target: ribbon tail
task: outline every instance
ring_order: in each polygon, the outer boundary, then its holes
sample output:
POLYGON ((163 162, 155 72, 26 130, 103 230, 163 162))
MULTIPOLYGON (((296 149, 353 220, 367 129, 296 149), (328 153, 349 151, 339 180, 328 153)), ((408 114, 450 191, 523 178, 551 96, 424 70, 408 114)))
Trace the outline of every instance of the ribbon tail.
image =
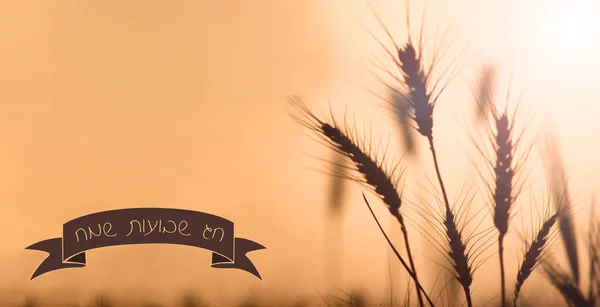
POLYGON ((73 256, 67 262, 63 261, 63 253, 62 238, 53 238, 33 244, 25 249, 47 252, 49 255, 38 267, 30 279, 31 280, 41 275, 52 271, 66 268, 85 267, 86 264, 85 253, 83 252, 73 256))
POLYGON ((251 261, 246 254, 249 252, 262 249, 267 249, 262 245, 253 241, 241 238, 235 238, 235 244, 234 248, 235 250, 234 261, 223 256, 213 253, 212 260, 212 268, 231 268, 240 269, 245 271, 253 275, 259 279, 262 280, 261 276, 257 269, 251 261))

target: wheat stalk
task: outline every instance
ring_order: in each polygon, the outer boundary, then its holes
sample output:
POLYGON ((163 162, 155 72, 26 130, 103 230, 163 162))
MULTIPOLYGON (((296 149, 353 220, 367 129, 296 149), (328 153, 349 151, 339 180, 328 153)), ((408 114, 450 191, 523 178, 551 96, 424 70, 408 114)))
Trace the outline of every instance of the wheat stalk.
POLYGON ((546 143, 546 159, 548 176, 550 181, 553 198, 553 202, 557 211, 563 212, 558 221, 560 233, 563 240, 573 279, 579 285, 579 264, 577 244, 577 238, 574 225, 573 216, 571 208, 571 201, 568 188, 568 179, 564 167, 561 154, 558 148, 558 144, 556 139, 549 137, 546 143))
POLYGON ((437 176, 441 189, 446 210, 444 222, 449 244, 449 255, 453 262, 456 273, 456 278, 462 286, 466 297, 468 306, 472 306, 470 288, 472 281, 472 268, 469 264, 469 258, 461 234, 458 229, 454 215, 450 207, 450 204, 441 174, 433 139, 433 112, 436 100, 440 93, 433 99, 431 92, 427 92, 429 71, 426 73, 423 68, 421 53, 417 53, 411 40, 402 48, 398 50, 398 59, 402 73, 404 82, 409 90, 410 96, 410 102, 414 112, 413 119, 416 124, 416 130, 428 140, 437 176))
MULTIPOLYGON (((294 117, 300 124, 318 134, 328 145, 339 153, 349 158, 355 166, 357 171, 363 176, 359 178, 347 176, 347 178, 354 180, 370 188, 370 190, 380 197, 387 206, 389 211, 396 219, 399 223, 403 236, 407 253, 414 277, 415 283, 419 283, 415 266, 408 238, 408 234, 403 217, 399 210, 402 203, 400 195, 398 193, 398 179, 393 179, 397 165, 390 171, 385 170, 383 162, 371 157, 371 151, 362 149, 359 141, 353 137, 347 126, 343 131, 332 116, 331 123, 327 123, 322 121, 312 113, 299 97, 291 97, 288 101, 302 112, 302 117, 294 117)), ((416 291, 421 298, 421 291, 416 291)))
POLYGON ((463 288, 467 301, 468 306, 472 307, 472 302, 470 288, 472 281, 472 269, 469 263, 469 256, 466 251, 461 234, 458 229, 453 212, 452 212, 444 183, 441 174, 433 138, 433 112, 436 99, 432 99, 431 92, 427 92, 428 74, 424 72, 421 60, 421 55, 416 52, 413 44, 409 41, 404 47, 398 50, 398 58, 403 75, 405 83, 409 90, 410 96, 410 100, 414 113, 412 118, 416 124, 417 131, 428 140, 433 159, 437 177, 440 185, 446 210, 444 224, 449 244, 449 255, 453 262, 456 273, 456 277, 463 288))
POLYGON ((594 194, 591 200, 590 212, 589 227, 587 235, 587 243, 589 262, 589 275, 588 296, 590 301, 595 302, 598 298, 600 289, 599 285, 600 281, 598 266, 600 265, 600 260, 599 256, 600 246, 599 228, 595 221, 596 217, 595 213, 596 199, 594 194))
POLYGON ((513 158, 511 134, 511 129, 508 118, 506 114, 502 114, 496 121, 497 134, 496 135, 496 155, 495 176, 494 207, 494 224, 498 230, 499 255, 501 275, 501 289, 502 305, 504 306, 506 301, 505 294, 505 274, 504 269, 503 246, 504 238, 508 230, 510 211, 513 201, 513 186, 514 170, 512 167, 513 158))
POLYGON ((589 302, 584 296, 580 289, 578 288, 577 281, 566 273, 560 270, 558 266, 550 262, 544 262, 543 268, 547 276, 550 281, 569 303, 577 307, 588 307, 593 306, 593 302, 589 302))
MULTIPOLYGON (((494 149, 493 160, 486 157, 484 150, 471 138, 476 148, 492 169, 493 183, 485 183, 493 199, 493 219, 494 225, 498 232, 498 251, 500 270, 500 293, 502 306, 506 306, 506 285, 504 255, 504 240, 508 232, 511 218, 511 210, 523 187, 523 182, 517 182, 518 176, 531 150, 531 146, 518 161, 516 155, 524 130, 517 136, 515 130, 515 120, 518 108, 509 116, 507 103, 503 111, 498 111, 494 101, 494 94, 492 90, 492 83, 496 70, 494 66, 489 65, 484 67, 480 75, 478 89, 475 94, 476 118, 479 124, 488 124, 483 127, 490 131, 490 141, 494 149), (490 123, 490 115, 492 120, 490 123)), ((510 88, 506 100, 510 97, 510 88)), ((482 173, 478 171, 482 177, 482 173)), ((484 177, 484 181, 488 182, 484 177)))
POLYGON ((538 265, 544 249, 548 241, 550 232, 553 226, 555 225, 558 214, 555 213, 547 219, 545 220, 534 239, 528 247, 517 275, 517 279, 514 292, 513 303, 516 307, 516 303, 521 289, 527 279, 538 265))
MULTIPOLYGON (((433 139, 433 113, 436 103, 448 84, 456 75, 458 71, 453 72, 446 83, 438 87, 448 69, 444 70, 440 77, 430 87, 431 74, 440 59, 436 54, 427 68, 423 61, 423 28, 422 26, 418 44, 413 43, 410 33, 409 8, 409 2, 406 0, 406 14, 408 37, 407 42, 401 47, 397 44, 381 20, 371 7, 379 23, 394 46, 394 52, 387 49, 381 41, 375 38, 400 71, 401 78, 384 68, 382 70, 406 88, 408 95, 383 82, 388 88, 400 95, 409 103, 409 112, 403 112, 403 117, 409 118, 414 123, 413 128, 428 140, 437 176, 443 196, 446 211, 444 222, 450 246, 449 254, 453 260, 457 278, 463 287, 467 300, 468 306, 472 306, 470 291, 470 285, 472 281, 472 270, 468 264, 469 260, 464 243, 455 221, 454 215, 451 209, 446 190, 441 174, 433 139)), ((393 105, 394 102, 387 101, 393 105)))
POLYGON ((494 136, 495 150, 494 180, 493 201, 494 206, 493 211, 494 225, 498 231, 498 248, 500 268, 501 290, 501 297, 502 307, 506 304, 504 250, 504 240, 508 232, 511 215, 511 210, 517 198, 521 192, 522 184, 517 184, 517 174, 521 169, 528 155, 529 149, 519 162, 515 160, 515 155, 521 135, 514 141, 514 121, 515 115, 512 116, 513 120, 510 120, 506 108, 500 116, 494 109, 492 113, 495 121, 496 131, 494 136))

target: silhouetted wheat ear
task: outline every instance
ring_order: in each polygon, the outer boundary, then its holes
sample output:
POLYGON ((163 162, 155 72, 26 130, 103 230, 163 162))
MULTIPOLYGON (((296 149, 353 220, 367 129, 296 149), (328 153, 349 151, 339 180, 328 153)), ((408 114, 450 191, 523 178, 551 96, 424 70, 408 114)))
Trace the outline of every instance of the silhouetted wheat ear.
POLYGON ((550 138, 547 143, 546 152, 548 160, 546 161, 551 185, 552 197, 556 210, 561 212, 558 222, 560 233, 562 238, 573 277, 576 284, 579 284, 580 279, 578 250, 577 245, 577 239, 571 207, 571 200, 568 185, 568 181, 561 154, 559 150, 558 144, 556 139, 550 138))
POLYGON ((456 278, 463 288, 467 299, 468 305, 471 306, 470 289, 473 280, 472 273, 472 268, 469 262, 469 255, 468 255, 460 233, 457 227, 454 214, 447 208, 444 223, 446 230, 446 234, 448 238, 449 248, 448 254, 452 260, 456 275, 456 278))
MULTIPOLYGON (((398 221, 404 237, 404 241, 414 277, 415 282, 418 283, 417 273, 409 243, 407 231, 403 217, 400 213, 401 199, 397 189, 397 181, 392 180, 392 175, 389 175, 383 168, 383 161, 378 162, 369 155, 369 153, 362 149, 358 141, 353 138, 351 133, 347 128, 343 130, 338 126, 333 116, 330 123, 323 122, 314 115, 306 106, 299 97, 293 97, 289 101, 303 113, 304 119, 295 117, 300 123, 309 129, 319 134, 326 143, 339 153, 349 158, 355 166, 357 171, 362 175, 363 180, 355 179, 355 180, 364 184, 380 197, 387 206, 390 212, 398 221)), ((420 306, 424 306, 422 299, 421 291, 417 290, 420 306)))
POLYGON ((513 157, 513 149, 511 137, 511 129, 507 115, 503 114, 496 120, 497 134, 495 139, 496 143, 496 153, 495 180, 494 203, 495 203, 494 214, 494 223, 499 232, 501 238, 506 235, 508 228, 509 214, 512 203, 512 199, 514 171, 512 167, 513 157))
POLYGON ((510 212, 513 202, 513 180, 515 176, 515 168, 513 164, 513 152, 514 148, 512 140, 512 128, 507 113, 505 112, 499 116, 495 115, 496 133, 495 138, 495 145, 496 163, 494 168, 495 180, 495 188, 493 193, 494 205, 494 224, 499 233, 498 238, 498 246, 501 275, 501 297, 503 306, 506 302, 504 255, 503 256, 504 247, 503 240, 507 233, 509 224, 510 212))
POLYGON ((433 120, 433 114, 434 104, 430 101, 431 97, 427 90, 427 77, 423 70, 421 61, 412 43, 408 43, 402 48, 398 50, 398 57, 405 82, 409 90, 411 101, 411 105, 414 110, 414 120, 417 124, 419 133, 427 137, 432 136, 433 120))
MULTIPOLYGON (((570 266, 574 279, 575 283, 579 283, 580 278, 579 265, 578 252, 574 222, 570 205, 570 201, 558 200, 561 197, 557 196, 555 197, 557 204, 557 211, 563 210, 565 213, 560 215, 559 222, 559 228, 561 236, 562 236, 570 266)), ((559 194, 558 190, 555 194, 559 194)))
POLYGON ((349 158, 355 166, 357 171, 362 175, 364 181, 383 201, 387 205, 390 212, 400 221, 402 220, 399 210, 402 202, 397 190, 397 184, 387 172, 383 168, 383 161, 376 161, 360 147, 358 142, 347 129, 341 129, 332 117, 331 123, 327 123, 317 118, 298 97, 290 99, 290 102, 303 113, 304 119, 297 118, 304 126, 311 130, 316 132, 335 150, 339 153, 349 158))
POLYGON ((476 95, 475 104, 475 121, 481 124, 486 121, 491 110, 492 106, 492 98, 491 96, 493 92, 494 79, 496 71, 496 66, 488 65, 483 67, 480 73, 476 95))
POLYGON ((410 113, 411 111, 411 104, 406 100, 406 95, 397 93, 397 91, 392 91, 392 100, 394 103, 394 111, 395 115, 398 120, 398 127, 400 130, 402 141, 402 145, 406 148, 406 152, 414 157, 418 157, 418 152, 417 147, 415 143, 416 141, 413 135, 414 131, 408 121, 411 117, 410 113))
POLYGON ((367 183, 372 186, 374 190, 388 206, 391 213, 398 218, 400 217, 398 212, 401 205, 401 200, 397 192, 397 188, 390 178, 376 161, 366 154, 347 136, 337 127, 325 123, 321 126, 323 135, 329 138, 332 142, 336 144, 338 150, 346 154, 354 163, 359 171, 364 177, 367 183))
POLYGON ((516 307, 516 302, 521 289, 524 283, 539 263, 540 258, 548 240, 549 235, 552 228, 555 225, 558 214, 555 214, 548 218, 542 225, 534 239, 529 246, 526 252, 523 260, 518 272, 513 301, 513 302, 516 307))
POLYGON ((572 277, 565 273, 559 270, 558 266, 554 264, 549 263, 545 263, 543 267, 546 275, 552 284, 561 294, 568 303, 573 306, 580 307, 589 307, 593 306, 593 302, 588 302, 582 293, 578 286, 576 282, 572 277))

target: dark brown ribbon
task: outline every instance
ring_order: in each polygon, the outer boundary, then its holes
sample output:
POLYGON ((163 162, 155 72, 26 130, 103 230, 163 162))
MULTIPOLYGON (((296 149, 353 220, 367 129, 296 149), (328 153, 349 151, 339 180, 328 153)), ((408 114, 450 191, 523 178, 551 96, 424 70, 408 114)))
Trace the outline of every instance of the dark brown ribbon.
POLYGON ((63 225, 63 237, 44 240, 25 248, 49 253, 48 257, 42 262, 32 276, 30 280, 50 271, 68 268, 86 267, 86 251, 100 247, 135 244, 150 244, 157 243, 187 245, 209 250, 213 252, 211 268, 234 268, 248 272, 262 280, 262 278, 253 263, 247 258, 246 253, 256 250, 265 249, 262 245, 246 239, 234 237, 234 226, 233 222, 218 216, 190 210, 157 208, 132 208, 100 212, 88 215, 69 221, 63 225))

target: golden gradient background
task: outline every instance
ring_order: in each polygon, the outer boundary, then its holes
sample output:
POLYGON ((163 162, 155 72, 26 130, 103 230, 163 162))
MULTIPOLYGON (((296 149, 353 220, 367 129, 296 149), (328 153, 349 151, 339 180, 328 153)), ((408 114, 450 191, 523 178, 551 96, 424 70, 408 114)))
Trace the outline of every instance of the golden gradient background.
MULTIPOLYGON (((31 294, 66 297, 76 302, 102 292, 166 303, 190 289, 215 304, 228 304, 252 296, 279 298, 316 297, 324 289, 323 236, 327 175, 309 169, 325 165, 303 153, 326 158, 326 149, 302 135, 303 131, 289 116, 285 96, 299 93, 311 108, 326 110, 329 98, 338 115, 347 104, 350 114, 357 114, 358 124, 373 122, 373 135, 392 135, 389 149, 399 153, 395 124, 378 99, 364 89, 381 90, 381 85, 370 77, 368 70, 374 68, 365 61, 378 47, 363 26, 384 38, 364 0, 171 1, 60 1, 0 0, 0 229, 2 236, 0 259, 0 297, 16 302, 31 294), (184 247, 160 245, 113 247, 88 252, 88 267, 53 272, 29 282, 29 277, 46 255, 23 249, 32 243, 61 235, 62 223, 89 213, 112 209, 144 206, 190 209, 212 213, 234 221, 237 235, 259 242, 268 248, 249 255, 265 279, 261 282, 241 271, 210 269, 210 252, 184 247)), ((435 113, 434 132, 452 199, 466 181, 479 184, 464 153, 475 154, 460 126, 471 122, 471 99, 469 87, 483 58, 503 65, 504 78, 515 54, 519 54, 516 79, 529 81, 515 85, 527 91, 521 103, 539 111, 534 130, 549 122, 559 137, 571 175, 571 185, 581 201, 577 208, 584 220, 600 163, 597 136, 599 56, 545 56, 543 43, 536 40, 545 27, 539 25, 542 1, 429 1, 426 25, 453 25, 463 42, 470 39, 470 55, 478 53, 441 99, 435 113)), ((353 184, 344 218, 343 280, 340 289, 362 289, 380 301, 388 297, 386 245, 360 198, 360 189, 353 184)), ((494 255, 475 275, 475 304, 485 303, 497 293, 497 259, 494 255)), ((372 2, 399 40, 405 38, 403 2, 383 0, 372 2)), ((427 185, 425 174, 434 175, 424 142, 420 144, 424 155, 408 169, 407 185, 418 190, 417 183, 427 185)), ((413 229, 418 260, 433 278, 440 269, 429 259, 437 256, 413 229)), ((508 283, 512 285, 522 247, 515 230, 507 248, 508 283)), ((388 214, 373 196, 368 196, 386 226, 388 214)), ((413 16, 418 24, 423 3, 413 4, 413 16)), ((534 170, 531 177, 543 183, 542 171, 534 170)), ((522 291, 531 293, 538 286, 532 281, 522 291)), ((398 283, 406 283, 406 273, 399 271, 398 283)), ((484 206, 481 196, 472 210, 484 206)), ((535 196, 541 198, 544 192, 538 189, 535 196)))

